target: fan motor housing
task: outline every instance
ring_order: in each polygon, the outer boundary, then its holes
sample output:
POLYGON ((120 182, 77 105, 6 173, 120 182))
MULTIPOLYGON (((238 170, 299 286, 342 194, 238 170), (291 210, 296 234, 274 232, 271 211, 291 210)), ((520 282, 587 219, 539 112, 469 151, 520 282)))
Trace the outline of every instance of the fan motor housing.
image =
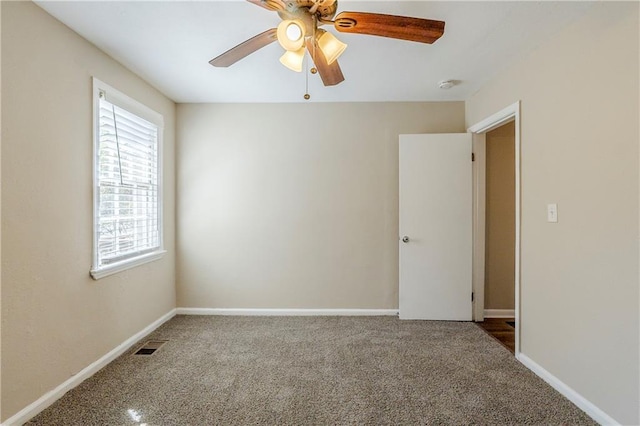
POLYGON ((322 20, 331 20, 335 16, 337 9, 337 0, 290 0, 286 2, 287 10, 290 13, 295 14, 301 9, 306 9, 307 11, 317 4, 318 6, 315 14, 322 20))

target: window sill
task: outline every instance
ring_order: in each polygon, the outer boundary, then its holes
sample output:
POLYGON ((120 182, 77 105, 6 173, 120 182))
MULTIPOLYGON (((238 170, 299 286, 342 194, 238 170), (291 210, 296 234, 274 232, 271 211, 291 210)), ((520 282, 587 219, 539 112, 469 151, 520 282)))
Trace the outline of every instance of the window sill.
POLYGON ((89 273, 94 280, 98 280, 107 276, 151 262, 161 259, 167 251, 165 250, 159 250, 157 251, 126 260, 101 267, 102 268, 92 269, 89 273))

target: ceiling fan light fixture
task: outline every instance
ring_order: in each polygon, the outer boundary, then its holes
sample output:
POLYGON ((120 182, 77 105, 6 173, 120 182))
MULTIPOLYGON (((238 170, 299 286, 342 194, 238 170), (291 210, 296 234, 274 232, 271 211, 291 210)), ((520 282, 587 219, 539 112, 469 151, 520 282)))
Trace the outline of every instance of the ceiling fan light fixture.
POLYGON ((284 20, 277 26, 277 37, 278 41, 283 48, 288 51, 297 51, 304 45, 304 25, 301 21, 296 19, 297 20, 284 20))
POLYGON ((214 67, 227 67, 277 40, 286 52, 279 60, 288 68, 300 72, 307 50, 314 66, 310 71, 319 73, 324 86, 334 86, 344 81, 344 76, 337 60, 346 49, 347 45, 338 40, 334 35, 317 27, 331 24, 336 32, 369 35, 432 44, 444 34, 445 22, 435 20, 367 12, 342 12, 336 15, 339 0, 246 0, 263 8, 277 13, 281 20, 280 24, 241 43, 208 62, 214 67))
POLYGON ((318 46, 324 55, 328 64, 335 62, 346 49, 347 45, 339 40, 332 34, 324 30, 318 30, 317 37, 318 46))
POLYGON ((283 65, 295 72, 301 72, 303 64, 305 52, 305 48, 301 48, 296 51, 292 51, 288 50, 281 56, 280 61, 283 65))

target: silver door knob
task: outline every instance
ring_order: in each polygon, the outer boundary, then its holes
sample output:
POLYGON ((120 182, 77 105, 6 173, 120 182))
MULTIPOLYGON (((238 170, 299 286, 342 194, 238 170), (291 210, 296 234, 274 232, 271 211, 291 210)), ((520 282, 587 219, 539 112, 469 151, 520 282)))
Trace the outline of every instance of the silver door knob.
POLYGON ((402 238, 402 242, 404 243, 408 243, 410 240, 411 239, 407 236, 403 236, 402 238))

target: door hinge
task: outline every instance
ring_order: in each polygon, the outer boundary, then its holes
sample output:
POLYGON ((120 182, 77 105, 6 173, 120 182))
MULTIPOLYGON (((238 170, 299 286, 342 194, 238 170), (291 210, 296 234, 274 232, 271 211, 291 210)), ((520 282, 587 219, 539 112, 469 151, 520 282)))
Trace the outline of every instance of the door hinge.
POLYGON ((472 162, 475 161, 475 153, 473 153, 472 152, 471 157, 472 162))
POLYGON ((473 303, 474 299, 474 292, 472 292, 471 296, 471 300, 473 303))

